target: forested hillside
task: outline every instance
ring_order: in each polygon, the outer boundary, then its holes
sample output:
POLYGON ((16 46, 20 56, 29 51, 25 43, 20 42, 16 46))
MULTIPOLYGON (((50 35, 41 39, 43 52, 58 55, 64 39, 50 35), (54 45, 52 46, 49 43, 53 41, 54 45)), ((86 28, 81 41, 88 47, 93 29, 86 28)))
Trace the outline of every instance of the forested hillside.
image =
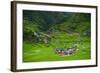
POLYGON ((91 15, 88 13, 83 13, 65 12, 59 12, 43 11, 39 11, 23 10, 23 58, 24 56, 23 61, 26 62, 44 61, 67 60, 71 60, 86 59, 90 59, 90 52, 91 46, 90 48, 91 32, 91 15), (56 54, 54 50, 57 48, 62 48, 64 49, 69 48, 75 46, 73 45, 77 45, 77 47, 78 51, 73 55, 63 57, 56 54))

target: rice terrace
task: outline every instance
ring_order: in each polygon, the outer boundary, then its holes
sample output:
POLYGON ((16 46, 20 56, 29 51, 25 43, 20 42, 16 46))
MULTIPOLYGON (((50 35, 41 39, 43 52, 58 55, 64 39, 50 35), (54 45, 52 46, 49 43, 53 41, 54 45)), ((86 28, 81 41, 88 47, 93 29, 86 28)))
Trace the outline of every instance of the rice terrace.
POLYGON ((76 60, 82 60, 91 59, 91 14, 89 13, 85 13, 65 12, 47 11, 43 11, 27 10, 23 10, 23 62, 33 62, 50 61, 59 61, 76 60))

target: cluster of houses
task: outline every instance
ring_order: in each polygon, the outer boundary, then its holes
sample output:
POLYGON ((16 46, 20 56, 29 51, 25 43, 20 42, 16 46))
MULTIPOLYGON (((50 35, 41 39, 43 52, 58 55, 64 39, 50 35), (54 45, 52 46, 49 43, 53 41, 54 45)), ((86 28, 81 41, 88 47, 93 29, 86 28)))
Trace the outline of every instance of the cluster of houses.
POLYGON ((71 48, 64 48, 66 49, 62 48, 57 48, 55 49, 55 53, 62 56, 68 56, 73 54, 78 50, 77 47, 78 46, 75 46, 71 48))

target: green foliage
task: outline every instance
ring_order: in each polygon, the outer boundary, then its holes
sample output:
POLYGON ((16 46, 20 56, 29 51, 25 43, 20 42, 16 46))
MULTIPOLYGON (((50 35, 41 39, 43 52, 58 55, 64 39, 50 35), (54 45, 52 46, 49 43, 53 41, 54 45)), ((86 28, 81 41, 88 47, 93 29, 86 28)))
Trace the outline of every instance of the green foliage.
POLYGON ((92 58, 90 57, 91 49, 90 50, 91 43, 90 45, 91 37, 91 15, 88 13, 82 13, 64 12, 40 11, 36 11, 24 10, 23 13, 23 61, 26 62, 30 62, 45 61, 49 61, 66 60, 79 60, 88 59, 92 58), (75 44, 77 44, 79 50, 73 55, 65 57, 62 57, 56 54, 55 55, 54 49, 59 48, 64 48, 64 49, 72 47, 75 44), (85 54, 84 52, 85 50, 85 54))
POLYGON ((52 39, 52 40, 49 44, 39 43, 32 43, 24 41, 23 46, 23 52, 24 50, 23 55, 23 62, 37 62, 41 61, 39 62, 44 61, 55 61, 70 60, 82 60, 89 59, 91 58, 90 53, 91 48, 90 45, 91 47, 90 43, 90 39, 87 37, 81 37, 81 42, 77 41, 78 38, 77 35, 68 36, 68 33, 66 38, 66 35, 62 33, 62 35, 60 32, 59 36, 54 39, 52 39), (75 44, 77 43, 78 44, 78 48, 77 46, 78 51, 72 55, 68 56, 65 56, 63 57, 56 54, 55 53, 55 49, 58 48, 65 48, 63 49, 71 47, 75 44), (77 40, 76 38, 77 36, 77 40))
POLYGON ((23 28, 24 32, 28 32, 26 33, 30 32, 34 32, 39 30, 38 27, 37 23, 28 21, 29 20, 24 20, 24 24, 23 22, 24 26, 23 28))
MULTIPOLYGON (((85 33, 90 34, 86 32, 89 31, 90 33, 90 17, 89 19, 90 15, 90 14, 77 13, 73 13, 71 14, 70 14, 66 20, 67 21, 65 21, 60 24, 59 23, 58 29, 62 31, 75 33, 76 32, 81 34, 85 33), (87 16, 88 14, 88 18, 87 16)), ((57 26, 56 25, 56 27, 57 27, 57 26)))

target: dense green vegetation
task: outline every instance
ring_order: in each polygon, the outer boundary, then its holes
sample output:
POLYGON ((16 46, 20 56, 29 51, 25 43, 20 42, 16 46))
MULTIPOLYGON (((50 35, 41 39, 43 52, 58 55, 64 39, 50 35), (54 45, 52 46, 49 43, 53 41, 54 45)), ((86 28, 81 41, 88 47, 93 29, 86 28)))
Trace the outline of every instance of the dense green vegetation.
POLYGON ((35 11, 23 10, 23 61, 26 62, 31 62, 48 61, 52 61, 69 60, 82 60, 89 59, 92 57, 90 56, 91 50, 91 43, 90 45, 91 39, 91 22, 91 15, 88 13, 81 13, 63 12, 59 12, 41 11, 35 11), (61 56, 55 53, 55 49, 57 48, 61 48, 65 49, 67 48, 74 47, 72 46, 76 44, 77 44, 77 48, 78 50, 73 54, 69 56, 61 56))

